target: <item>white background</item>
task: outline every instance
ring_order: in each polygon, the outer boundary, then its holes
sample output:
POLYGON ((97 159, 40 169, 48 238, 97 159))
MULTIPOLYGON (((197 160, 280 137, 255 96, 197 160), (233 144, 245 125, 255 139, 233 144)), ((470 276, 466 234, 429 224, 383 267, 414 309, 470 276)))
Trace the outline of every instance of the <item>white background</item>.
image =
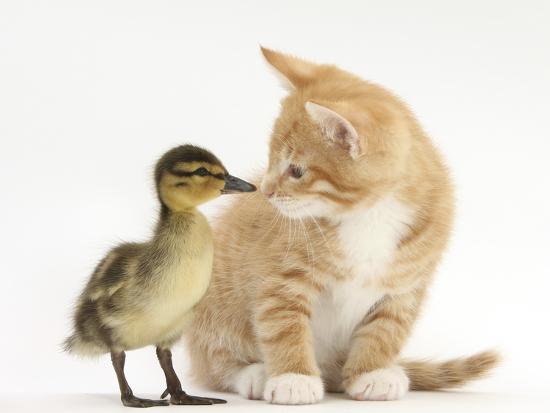
MULTIPOLYGON (((69 332, 71 305, 95 264, 109 247, 120 240, 145 240, 150 233, 157 211, 151 176, 154 160, 173 145, 192 141, 218 153, 231 173, 247 178, 265 165, 268 138, 283 92, 261 58, 259 43, 316 61, 333 63, 392 89, 409 103, 448 161, 457 187, 458 215, 454 235, 422 317, 404 353, 408 356, 452 357, 496 346, 504 353, 504 363, 490 379, 473 384, 460 393, 416 393, 399 402, 375 403, 376 409, 419 411, 510 410, 544 411, 550 404, 548 309, 550 285, 550 129, 548 122, 550 87, 550 3, 545 1, 282 1, 21 1, 0 1, 0 162, 1 276, 0 411, 37 407, 44 411, 120 411, 115 377, 107 357, 94 361, 77 360, 60 352, 59 344, 69 332)), ((137 394, 158 395, 165 387, 152 348, 127 354, 128 378, 137 394)), ((314 409, 341 411, 367 409, 370 405, 331 396, 314 409)), ((259 409, 264 405, 229 396, 231 404, 202 409, 259 409)), ((176 358, 185 386, 193 388, 186 372, 185 352, 177 350, 176 358)), ((204 208, 211 215, 226 197, 204 208)))

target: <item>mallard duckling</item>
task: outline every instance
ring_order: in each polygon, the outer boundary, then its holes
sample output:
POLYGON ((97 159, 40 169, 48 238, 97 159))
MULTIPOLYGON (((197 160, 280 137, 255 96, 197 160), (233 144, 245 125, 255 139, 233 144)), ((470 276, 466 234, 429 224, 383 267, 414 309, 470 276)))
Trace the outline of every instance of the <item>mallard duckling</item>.
POLYGON ((155 169, 155 180, 158 197, 161 205, 160 216, 154 235, 150 241, 143 243, 125 243, 113 248, 97 266, 78 300, 74 315, 74 332, 65 342, 65 349, 74 354, 86 356, 110 353, 119 384, 122 402, 125 406, 138 407, 164 406, 170 404, 204 404, 225 403, 225 400, 192 396, 184 392, 172 365, 171 346, 179 339, 192 317, 193 308, 205 294, 210 281, 213 258, 213 238, 207 219, 197 209, 198 205, 218 197, 220 194, 255 191, 255 186, 228 174, 222 163, 210 152, 192 145, 183 145, 168 151, 158 162, 155 169), (155 344, 158 359, 166 377, 167 388, 161 397, 171 396, 170 401, 142 399, 134 396, 124 374, 125 351, 139 348, 155 344))

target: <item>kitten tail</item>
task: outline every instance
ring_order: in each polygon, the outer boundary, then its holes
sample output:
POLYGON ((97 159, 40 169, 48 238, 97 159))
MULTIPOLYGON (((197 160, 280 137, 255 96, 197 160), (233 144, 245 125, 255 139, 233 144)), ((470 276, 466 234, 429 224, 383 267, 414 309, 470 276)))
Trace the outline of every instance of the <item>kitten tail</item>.
POLYGON ((411 361, 403 360, 398 363, 405 369, 410 381, 410 390, 433 390, 455 388, 463 385, 469 381, 484 377, 491 370, 499 364, 501 357, 496 351, 489 350, 467 357, 454 359, 443 362, 417 361, 411 361))

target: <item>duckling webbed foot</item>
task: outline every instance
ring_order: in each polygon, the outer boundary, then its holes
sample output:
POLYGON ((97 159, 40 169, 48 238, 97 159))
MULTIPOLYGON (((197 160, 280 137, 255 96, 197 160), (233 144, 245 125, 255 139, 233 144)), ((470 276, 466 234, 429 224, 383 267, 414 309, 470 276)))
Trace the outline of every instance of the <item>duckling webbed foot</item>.
POLYGON ((171 351, 169 349, 157 347, 156 352, 161 366, 166 376, 167 388, 160 397, 163 398, 170 394, 170 403, 176 405, 209 405, 226 403, 226 400, 214 398, 201 397, 188 395, 185 391, 182 390, 180 381, 175 372, 173 367, 171 351))
MULTIPOLYGON (((179 405, 208 405, 226 403, 226 400, 220 399, 203 397, 195 396, 188 395, 185 391, 181 390, 177 390, 173 393, 174 394, 170 393, 170 404, 179 405)), ((167 389, 163 394, 163 398, 169 393, 167 389)))
POLYGON ((129 407, 143 408, 159 406, 168 406, 170 403, 166 400, 158 400, 144 399, 136 397, 132 394, 133 395, 122 395, 121 400, 124 406, 129 407))

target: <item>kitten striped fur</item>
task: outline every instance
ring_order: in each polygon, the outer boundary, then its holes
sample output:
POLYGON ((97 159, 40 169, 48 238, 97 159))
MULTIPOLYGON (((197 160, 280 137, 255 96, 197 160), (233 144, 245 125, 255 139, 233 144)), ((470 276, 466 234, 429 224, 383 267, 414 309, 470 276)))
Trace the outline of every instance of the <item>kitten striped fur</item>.
POLYGON ((215 227, 215 256, 212 282, 205 299, 197 306, 194 324, 187 337, 194 371, 199 381, 211 388, 237 392, 248 398, 260 398, 280 404, 308 404, 321 400, 324 390, 342 392, 357 400, 390 400, 402 397, 409 388, 427 390, 454 387, 481 376, 497 364, 498 355, 490 351, 468 358, 439 363, 399 361, 399 354, 417 318, 436 269, 447 244, 453 220, 453 190, 446 167, 440 155, 406 105, 388 91, 331 65, 318 65, 263 48, 265 58, 291 86, 273 129, 269 151, 269 164, 261 183, 262 193, 239 199, 223 213, 215 227))

